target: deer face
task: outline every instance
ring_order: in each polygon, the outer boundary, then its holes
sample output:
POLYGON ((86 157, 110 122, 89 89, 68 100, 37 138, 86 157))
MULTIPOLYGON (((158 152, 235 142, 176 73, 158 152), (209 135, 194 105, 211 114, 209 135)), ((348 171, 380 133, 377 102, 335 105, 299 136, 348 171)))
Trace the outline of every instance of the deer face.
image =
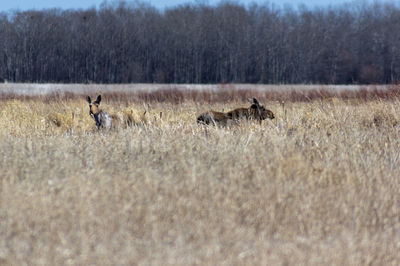
POLYGON ((250 114, 252 115, 254 119, 260 120, 264 120, 268 118, 270 119, 274 119, 275 117, 272 111, 265 109, 265 107, 259 104, 258 100, 255 98, 253 98, 251 102, 251 105, 249 109, 250 110, 250 114))
POLYGON ((103 126, 102 123, 101 115, 102 111, 99 107, 99 105, 101 101, 101 95, 98 95, 96 101, 92 102, 90 96, 87 96, 87 100, 89 104, 89 113, 91 117, 95 120, 96 124, 97 127, 100 128, 103 126))
POLYGON ((99 96, 97 97, 96 101, 92 102, 90 96, 87 96, 87 100, 89 104, 89 111, 91 116, 96 115, 100 112, 99 105, 101 101, 101 95, 97 95, 99 96))

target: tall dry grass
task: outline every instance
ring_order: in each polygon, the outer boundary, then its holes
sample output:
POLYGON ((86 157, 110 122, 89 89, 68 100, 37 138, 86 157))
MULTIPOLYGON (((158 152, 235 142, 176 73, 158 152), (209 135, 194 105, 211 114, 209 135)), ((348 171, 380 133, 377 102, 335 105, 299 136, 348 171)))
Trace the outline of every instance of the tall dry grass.
POLYGON ((14 99, 0 101, 0 264, 11 265, 225 265, 400 265, 400 100, 317 99, 310 102, 263 102, 265 107, 275 112, 277 119, 260 124, 247 122, 228 128, 203 127, 196 124, 196 115, 210 108, 220 111, 247 104, 233 100, 225 103, 184 101, 178 104, 153 102, 149 105, 134 101, 104 101, 103 106, 111 113, 131 113, 138 125, 109 131, 96 131, 84 97, 61 101, 22 100, 14 99))

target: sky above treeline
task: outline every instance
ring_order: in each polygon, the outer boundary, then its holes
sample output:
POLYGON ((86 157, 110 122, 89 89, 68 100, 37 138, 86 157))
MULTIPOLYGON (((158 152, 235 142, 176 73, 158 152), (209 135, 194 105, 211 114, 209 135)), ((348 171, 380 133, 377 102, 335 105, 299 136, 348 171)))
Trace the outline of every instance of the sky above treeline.
MULTIPOLYGON (((28 10, 33 9, 37 10, 54 8, 69 9, 85 9, 95 7, 95 8, 99 7, 104 0, 41 0, 0 0, 0 11, 7 12, 17 10, 28 10)), ((380 0, 376 1, 372 0, 236 0, 231 2, 240 3, 238 4, 248 5, 252 3, 273 5, 279 8, 287 6, 297 7, 301 5, 305 5, 309 8, 335 6, 354 3, 368 3, 377 2, 398 4, 400 0, 380 0)), ((146 1, 140 1, 138 2, 146 3, 161 10, 174 7, 182 4, 191 3, 203 3, 212 5, 216 5, 222 1, 219 0, 148 0, 146 1)), ((105 1, 110 3, 119 2, 114 0, 105 1)), ((134 1, 128 0, 125 2, 136 2, 134 1)))

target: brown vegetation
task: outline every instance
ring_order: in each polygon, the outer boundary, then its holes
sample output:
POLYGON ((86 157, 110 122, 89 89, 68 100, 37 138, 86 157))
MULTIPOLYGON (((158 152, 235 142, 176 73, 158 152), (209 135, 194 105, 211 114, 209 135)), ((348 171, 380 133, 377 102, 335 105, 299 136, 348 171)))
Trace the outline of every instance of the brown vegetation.
POLYGON ((79 95, 32 97, 1 96, 0 105, 0 265, 40 264, 45 265, 125 265, 146 264, 161 265, 222 264, 235 265, 396 265, 400 264, 400 182, 400 95, 396 90, 385 92, 357 92, 340 95, 327 92, 283 95, 251 91, 223 93, 172 91, 172 96, 160 91, 153 94, 103 95, 104 108, 115 114, 130 113, 137 126, 98 131, 89 113, 85 96, 79 95), (276 119, 256 123, 245 123, 227 128, 201 127, 196 124, 196 116, 206 110, 228 110, 246 105, 245 100, 254 96, 275 112, 276 119))
MULTIPOLYGON (((247 85, 227 86, 221 85, 192 87, 195 89, 185 89, 177 85, 164 88, 158 85, 158 89, 152 90, 140 90, 135 87, 133 89, 125 88, 112 92, 107 86, 107 92, 102 93, 104 101, 122 104, 125 106, 131 103, 167 103, 178 104, 189 101, 208 104, 234 102, 247 102, 249 98, 255 97, 261 102, 274 101, 307 102, 335 98, 346 100, 361 100, 365 101, 378 100, 387 100, 391 101, 400 98, 400 85, 372 86, 374 85, 349 89, 337 89, 342 86, 333 86, 326 90, 322 85, 320 89, 315 85, 285 85, 269 87, 258 89, 250 89, 247 85)), ((0 87, 0 99, 1 100, 39 100, 45 102, 63 101, 76 100, 84 98, 88 95, 84 93, 75 93, 68 91, 61 91, 53 92, 43 95, 22 95, 18 93, 22 86, 14 85, 0 87), (15 91, 4 93, 1 90, 10 91, 15 91)), ((100 85, 94 85, 84 90, 94 91, 100 85)))

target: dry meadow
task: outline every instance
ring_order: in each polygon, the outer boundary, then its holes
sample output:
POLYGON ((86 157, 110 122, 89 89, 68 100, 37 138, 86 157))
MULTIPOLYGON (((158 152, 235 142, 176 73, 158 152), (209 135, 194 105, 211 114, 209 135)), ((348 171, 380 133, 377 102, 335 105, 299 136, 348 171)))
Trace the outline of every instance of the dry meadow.
POLYGON ((91 117, 84 95, 72 94, 38 96, 2 95, 0 102, 0 265, 400 265, 400 96, 399 89, 386 93, 351 92, 339 94, 317 91, 306 94, 285 94, 247 91, 243 92, 208 92, 160 91, 145 93, 111 93, 103 95, 102 107, 108 111, 135 120, 135 126, 122 126, 113 130, 97 130, 91 117), (209 109, 220 111, 249 105, 244 101, 255 93, 263 105, 275 113, 276 119, 217 128, 196 125, 196 116, 209 109))

